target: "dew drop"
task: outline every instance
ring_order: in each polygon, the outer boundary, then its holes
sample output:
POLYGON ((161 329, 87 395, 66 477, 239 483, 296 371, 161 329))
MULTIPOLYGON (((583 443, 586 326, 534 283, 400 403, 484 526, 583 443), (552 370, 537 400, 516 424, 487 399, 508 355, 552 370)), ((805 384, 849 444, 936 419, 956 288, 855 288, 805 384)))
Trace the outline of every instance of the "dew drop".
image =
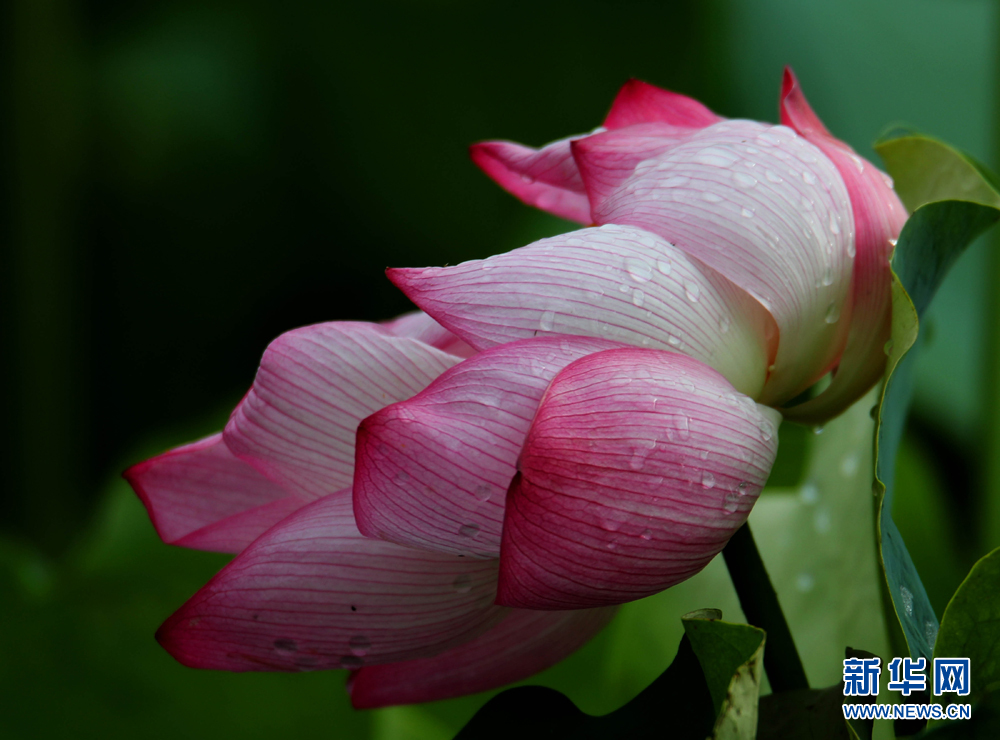
POLYGON ((639 535, 641 539, 648 541, 652 539, 652 532, 650 529, 646 529, 639 535))
POLYGON ((703 191, 701 195, 702 200, 711 203, 718 203, 723 201, 723 198, 717 194, 713 192, 707 191, 703 191))
POLYGON ((632 294, 632 302, 636 307, 640 307, 644 304, 645 294, 640 289, 635 289, 632 294))
POLYGON ((710 472, 704 471, 702 475, 701 482, 702 487, 706 489, 710 489, 714 487, 716 482, 715 476, 710 472))
POLYGON ((757 179, 749 174, 742 172, 733 172, 732 178, 737 185, 744 188, 753 188, 757 183, 757 179))
POLYGON ((690 423, 688 418, 683 415, 678 415, 673 418, 673 426, 677 433, 678 438, 681 440, 688 440, 690 437, 690 423))
POLYGON ((274 649, 281 654, 289 654, 297 652, 298 648, 296 641, 289 639, 276 639, 273 643, 274 649))
POLYGON ((479 501, 484 502, 488 501, 492 495, 492 491, 490 487, 485 485, 479 485, 473 492, 473 494, 479 501))
POLYGON ((452 585, 455 591, 462 594, 470 592, 472 588, 472 577, 468 574, 459 574, 453 581, 452 585))
POLYGON ((722 316, 719 320, 718 325, 720 332, 724 334, 728 332, 730 328, 730 320, 728 316, 722 316))
POLYGON ((677 337, 671 334, 672 335, 668 335, 667 341, 672 347, 679 348, 683 345, 682 341, 677 337))
POLYGON ((672 264, 670 261, 661 259, 657 261, 657 268, 660 273, 664 275, 670 275, 672 268, 672 264))
POLYGON ((821 282, 822 286, 828 286, 832 285, 833 281, 833 271, 831 266, 827 266, 823 274, 821 282))
POLYGON ((685 176, 672 176, 661 183, 661 187, 666 188, 673 188, 685 185, 690 181, 690 178, 685 176))
POLYGON ((551 331, 553 328, 555 320, 555 313, 552 311, 544 311, 541 315, 539 325, 540 330, 545 331, 551 331))
POLYGON ((803 209, 810 211, 814 209, 814 202, 810 199, 804 196, 803 196, 801 200, 801 204, 803 209))
POLYGON ((740 497, 747 495, 749 488, 749 483, 746 481, 740 481, 737 486, 737 493, 740 497))
POLYGON ((818 435, 822 434, 824 430, 824 426, 822 425, 816 425, 811 428, 813 429, 812 430, 813 434, 818 435))
POLYGON ((698 302, 700 295, 700 288, 697 283, 690 281, 685 281, 684 284, 685 294, 688 300, 692 302, 698 302))
POLYGON ((739 495, 733 492, 728 492, 724 498, 723 507, 724 511, 731 514, 736 512, 739 507, 739 495))
POLYGON ((824 319, 827 324, 834 324, 840 319, 840 308, 836 302, 831 302, 828 307, 824 319))
POLYGON ((934 647, 939 627, 930 621, 925 621, 924 628, 925 635, 928 645, 934 647))
POLYGON ((652 277, 652 268, 645 260, 632 257, 625 260, 625 268, 629 276, 634 280, 641 283, 650 281, 652 277))
POLYGON ((913 594, 906 586, 900 586, 900 594, 903 605, 904 611, 907 617, 913 617, 913 594))
POLYGON ((340 660, 340 667, 344 669, 353 670, 361 668, 364 664, 364 660, 360 657, 353 655, 342 656, 340 660))
POLYGON ((839 219, 835 213, 831 211, 829 222, 829 226, 831 233, 835 235, 840 235, 841 231, 839 223, 839 219))
POLYGON ((864 160, 856 154, 852 153, 851 152, 850 157, 856 168, 859 173, 863 173, 865 166, 864 160))
POLYGON ((802 178, 804 182, 808 185, 814 185, 816 182, 816 176, 811 172, 807 170, 802 172, 802 178))
POLYGON ((891 176, 883 172, 879 171, 881 177, 886 186, 890 189, 894 189, 894 182, 891 176))
POLYGON ((364 657, 371 648, 371 642, 365 635, 356 635, 351 637, 348 644, 351 653, 355 656, 360 657, 364 657))
POLYGON ((522 174, 521 177, 522 181, 528 184, 532 184, 535 182, 534 178, 527 174, 522 174))
POLYGON ((741 214, 743 217, 750 218, 754 217, 755 213, 753 209, 745 207, 741 208, 741 214))
POLYGON ((473 523, 461 525, 458 531, 458 534, 463 537, 472 538, 476 536, 480 531, 480 527, 473 523))
POLYGON ((618 291, 623 294, 631 292, 632 288, 628 285, 623 283, 618 285, 618 291))
POLYGON ((718 147, 707 147, 699 152, 694 158, 696 162, 708 165, 727 168, 732 166, 737 161, 737 157, 731 152, 725 149, 718 147))
POLYGON ((612 550, 616 549, 617 545, 617 543, 613 541, 608 541, 605 546, 607 550, 612 550))
POLYGON ((894 345, 893 340, 889 339, 884 345, 883 350, 886 355, 890 355, 893 349, 894 345))
POLYGON ((766 170, 765 175, 767 180, 773 183, 779 183, 783 182, 783 178, 772 170, 766 170))
POLYGON ((853 259, 856 254, 856 244, 853 238, 848 240, 847 247, 847 253, 849 258, 853 259))

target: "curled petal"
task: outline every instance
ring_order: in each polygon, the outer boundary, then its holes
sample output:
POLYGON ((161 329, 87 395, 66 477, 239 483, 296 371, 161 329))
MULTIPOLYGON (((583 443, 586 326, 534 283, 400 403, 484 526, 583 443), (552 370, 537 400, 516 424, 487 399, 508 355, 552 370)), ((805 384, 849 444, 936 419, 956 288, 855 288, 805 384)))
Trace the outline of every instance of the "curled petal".
POLYGON ((564 336, 522 340, 494 347, 450 369, 414 398, 389 406, 364 420, 359 428, 354 493, 355 516, 361 533, 403 544, 448 553, 494 558, 498 557, 505 496, 526 434, 546 387, 558 371, 581 356, 621 345, 605 340, 564 336))
POLYGON ((164 542, 197 549, 237 553, 264 531, 307 502, 288 493, 231 453, 224 443, 221 432, 199 441, 179 447, 131 467, 123 474, 143 503, 158 534, 164 542))
POLYGON ((590 224, 590 206, 570 148, 571 137, 553 142, 538 150, 511 142, 492 141, 475 144, 470 147, 470 154, 475 164, 506 190, 527 204, 569 220, 590 224))
POLYGON ((773 334, 773 321, 761 305, 725 278, 660 237, 638 228, 611 225, 553 237, 503 255, 446 268, 391 269, 388 276, 419 306, 474 347, 480 350, 516 339, 554 333, 600 337, 630 344, 682 351, 718 369, 742 392, 755 396, 762 388, 771 355, 769 334, 773 334))
POLYGON ((631 224, 652 231, 714 269, 758 299, 772 314, 780 332, 774 366, 760 400, 774 406, 795 396, 828 370, 840 355, 846 341, 851 309, 849 297, 854 250, 852 213, 846 187, 835 167, 822 152, 787 128, 737 120, 715 124, 696 132, 658 158, 658 166, 637 172, 592 211, 597 223, 631 224))
POLYGON ((632 176, 638 166, 640 170, 658 165, 656 158, 689 137, 693 130, 664 123, 646 123, 600 133, 573 141, 571 146, 590 201, 593 206, 599 205, 624 182, 632 176))
POLYGON ((422 311, 413 311, 381 323, 388 332, 396 336, 414 339, 435 348, 460 357, 468 357, 475 353, 475 350, 422 311))
POLYGON ((507 501, 503 533, 497 604, 534 609, 573 609, 616 604, 648 596, 680 582, 700 571, 722 548, 746 518, 768 476, 777 450, 777 413, 736 392, 722 376, 690 357, 661 351, 627 348, 594 353, 567 366, 552 382, 532 424, 507 501))
POLYGON ((431 656, 481 635, 500 619, 506 610, 491 606, 495 590, 496 563, 422 552, 363 537, 354 526, 350 490, 344 490, 310 503, 256 540, 162 625, 156 639, 180 662, 191 667, 236 671, 261 670, 291 671, 336 668, 351 668, 431 656))
POLYGON ((352 485, 355 435, 359 421, 386 405, 412 396, 460 359, 411 338, 393 336, 385 328, 370 324, 339 322, 304 327, 282 335, 267 347, 251 390, 234 411, 224 433, 225 443, 234 453, 295 494, 312 499, 352 485))
POLYGON ((889 260, 893 245, 907 218, 905 209, 893 190, 889 178, 871 163, 857 155, 849 146, 831 135, 810 107, 791 69, 785 68, 781 100, 781 121, 819 148, 834 164, 845 182, 854 214, 856 253, 852 290, 853 309, 847 342, 831 384, 818 396, 805 403, 785 410, 785 415, 794 420, 814 423, 839 414, 868 390, 883 375, 886 357, 882 349, 890 333, 891 279, 889 260))
POLYGON ((636 79, 631 79, 620 89, 604 122, 604 127, 610 130, 641 123, 660 122, 691 128, 702 128, 723 120, 702 104, 692 98, 660 88, 636 79))
POLYGON ((393 705, 441 700, 488 690, 530 677, 567 657, 588 641, 610 621, 616 610, 612 608, 553 612, 526 610, 511 610, 502 621, 480 637, 431 658, 363 668, 356 673, 349 684, 351 700, 355 708, 374 708, 393 705))

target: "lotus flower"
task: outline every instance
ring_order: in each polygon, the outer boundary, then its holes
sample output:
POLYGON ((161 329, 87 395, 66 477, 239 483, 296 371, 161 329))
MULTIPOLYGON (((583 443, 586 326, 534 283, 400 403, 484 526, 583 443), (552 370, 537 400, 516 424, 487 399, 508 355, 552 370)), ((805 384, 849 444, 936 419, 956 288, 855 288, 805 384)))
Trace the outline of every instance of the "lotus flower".
POLYGON ((391 269, 389 275, 424 311, 382 325, 333 322, 288 332, 269 346, 252 387, 221 433, 139 464, 125 472, 165 542, 239 554, 160 628, 159 642, 186 666, 233 670, 349 669, 352 702, 362 707, 438 699, 495 687, 531 675, 574 651, 608 622, 617 605, 661 591, 699 572, 745 521, 774 463, 780 408, 799 419, 830 415, 854 398, 879 369, 887 310, 886 252, 901 223, 902 209, 878 172, 825 133, 788 74, 782 116, 794 128, 720 119, 695 101, 636 82, 624 86, 600 133, 554 143, 538 151, 505 143, 480 144, 472 153, 482 167, 523 199, 594 226, 502 255, 449 268, 391 269), (837 371, 827 391, 798 407, 788 403, 831 369, 837 371))
POLYGON ((543 241, 501 256, 443 269, 390 271, 390 277, 418 305, 478 350, 521 337, 553 332, 596 336, 687 353, 721 372, 738 389, 762 403, 780 408, 787 418, 816 423, 838 414, 865 393, 883 373, 890 318, 890 253, 907 215, 887 176, 830 135, 809 106, 792 72, 786 69, 781 98, 781 126, 721 118, 694 100, 634 80, 623 86, 601 128, 592 134, 560 140, 537 150, 505 141, 474 145, 471 156, 482 169, 520 199, 563 217, 605 229, 586 229, 543 241), (796 406, 792 401, 832 370, 832 381, 823 392, 796 406))
POLYGON ((386 325, 347 323, 322 324, 286 333, 268 346, 252 388, 234 411, 225 431, 134 466, 125 472, 165 542, 239 555, 162 626, 157 637, 173 656, 188 666, 236 671, 349 669, 351 699, 358 708, 437 699, 488 689, 526 677, 572 653, 607 623, 617 604, 657 592, 701 570, 748 515, 775 458, 777 414, 740 394, 716 371, 684 355, 585 337, 528 338, 476 353, 440 326, 420 313, 386 325))

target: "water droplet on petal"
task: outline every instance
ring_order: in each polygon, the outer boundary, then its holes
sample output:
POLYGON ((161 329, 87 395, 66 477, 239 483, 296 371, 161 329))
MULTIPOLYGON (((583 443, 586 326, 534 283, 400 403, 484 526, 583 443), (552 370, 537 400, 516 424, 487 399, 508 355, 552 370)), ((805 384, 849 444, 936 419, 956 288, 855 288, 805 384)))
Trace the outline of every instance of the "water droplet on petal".
POLYGON ((839 222, 839 218, 835 212, 830 212, 829 227, 832 234, 837 235, 841 233, 839 222))
POLYGON ((737 486, 737 494, 740 496, 744 496, 748 493, 749 485, 747 481, 740 481, 737 486))
POLYGON ((351 637, 348 644, 351 652, 354 656, 360 657, 364 657, 371 648, 371 642, 365 635, 357 635, 352 637, 351 637))
POLYGON ((814 185, 816 182, 816 178, 814 174, 808 170, 802 171, 802 178, 804 182, 808 185, 814 185))
POLYGON ((730 328, 730 320, 728 316, 722 316, 719 320, 718 325, 720 332, 724 334, 728 332, 730 328))
POLYGON ((671 188, 683 186, 689 182, 691 178, 684 176, 673 176, 660 183, 660 186, 664 188, 671 188))
POLYGON ((672 269, 672 265, 670 261, 662 259, 657 261, 657 268, 660 273, 664 275, 669 275, 672 269))
POLYGON ((690 423, 688 418, 683 415, 678 415, 673 417, 673 425, 679 439, 682 440, 688 440, 690 437, 690 423))
POLYGON ((703 200, 710 203, 717 203, 722 202, 723 198, 717 194, 713 192, 709 191, 703 191, 701 195, 702 199, 703 200))
POLYGON ((479 501, 484 502, 488 501, 492 495, 492 491, 490 487, 485 485, 479 485, 473 492, 473 494, 479 501))
POLYGON ((714 474, 705 470, 702 475, 701 482, 702 487, 709 489, 713 488, 716 482, 714 474))
POLYGON ((458 534, 463 537, 471 538, 476 536, 480 532, 480 528, 477 524, 471 523, 461 525, 458 531, 458 534))
POLYGON ((640 289, 634 289, 632 296, 632 302, 636 307, 640 307, 644 304, 645 294, 640 289))
POLYGON ((724 498, 723 505, 724 511, 731 514, 736 512, 739 507, 739 495, 733 492, 727 492, 724 498))
POLYGON ((644 529, 640 535, 640 538, 647 541, 652 539, 652 531, 649 529, 644 529))
POLYGON ((863 173, 865 166, 864 160, 859 156, 851 152, 850 157, 856 168, 859 173, 863 173))
POLYGON ((277 653, 288 655, 297 652, 298 648, 296 641, 289 639, 277 639, 272 643, 277 653))
POLYGON ((812 430, 813 434, 818 435, 822 434, 824 430, 824 426, 822 425, 816 425, 811 428, 813 429, 812 430))
POLYGON ((735 164, 738 158, 734 153, 726 149, 719 147, 707 147, 699 152, 694 158, 696 162, 713 166, 727 168, 735 164))
POLYGON ((555 313, 552 311, 544 311, 541 315, 539 323, 540 330, 545 331, 551 331, 553 328, 555 320, 555 313))
POLYGON ((683 344, 681 340, 677 337, 671 334, 669 335, 667 340, 670 345, 676 348, 680 348, 683 344))
POLYGON ((825 270, 821 282, 823 286, 828 286, 832 285, 834 279, 833 274, 832 266, 828 265, 825 270))
POLYGON ((810 211, 814 209, 814 202, 810 199, 804 196, 803 196, 801 200, 801 204, 804 209, 810 211))
POLYGON ((528 184, 532 184, 535 182, 534 178, 527 174, 522 174, 521 177, 522 181, 528 184))
POLYGON ((890 355, 893 349, 894 345, 893 340, 889 339, 884 345, 883 349, 886 355, 890 355))
POLYGON ((755 213, 753 209, 745 207, 741 208, 741 214, 743 217, 750 218, 754 217, 755 213))
POLYGON ((455 591, 462 594, 470 592, 472 588, 472 577, 468 574, 459 574, 453 581, 452 585, 455 591))
POLYGON ((648 262, 640 258, 630 257, 625 260, 625 267, 627 272, 632 279, 638 282, 648 282, 652 277, 652 269, 648 262))
POLYGON ((840 319, 840 306, 835 302, 831 302, 828 307, 824 319, 827 324, 834 324, 840 319))
POLYGON ((698 302, 700 295, 700 288, 697 283, 690 281, 684 281, 685 296, 692 302, 698 302))
POLYGON ((742 172, 734 172, 732 178, 737 185, 743 188, 753 188, 757 183, 757 179, 749 174, 742 172))
POLYGON ((766 170, 765 175, 767 180, 773 183, 779 183, 783 182, 783 178, 772 170, 766 170))

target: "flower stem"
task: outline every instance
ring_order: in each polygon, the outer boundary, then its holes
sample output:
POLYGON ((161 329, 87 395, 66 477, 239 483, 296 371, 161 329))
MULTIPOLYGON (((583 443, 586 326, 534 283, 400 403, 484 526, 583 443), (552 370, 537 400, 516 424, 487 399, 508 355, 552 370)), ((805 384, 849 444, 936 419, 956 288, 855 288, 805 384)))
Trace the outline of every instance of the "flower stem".
POLYGON ((748 523, 745 523, 733 536, 722 552, 747 621, 751 624, 766 630, 767 641, 764 653, 764 664, 772 689, 776 693, 792 690, 809 688, 808 680, 776 594, 759 553, 748 523))

